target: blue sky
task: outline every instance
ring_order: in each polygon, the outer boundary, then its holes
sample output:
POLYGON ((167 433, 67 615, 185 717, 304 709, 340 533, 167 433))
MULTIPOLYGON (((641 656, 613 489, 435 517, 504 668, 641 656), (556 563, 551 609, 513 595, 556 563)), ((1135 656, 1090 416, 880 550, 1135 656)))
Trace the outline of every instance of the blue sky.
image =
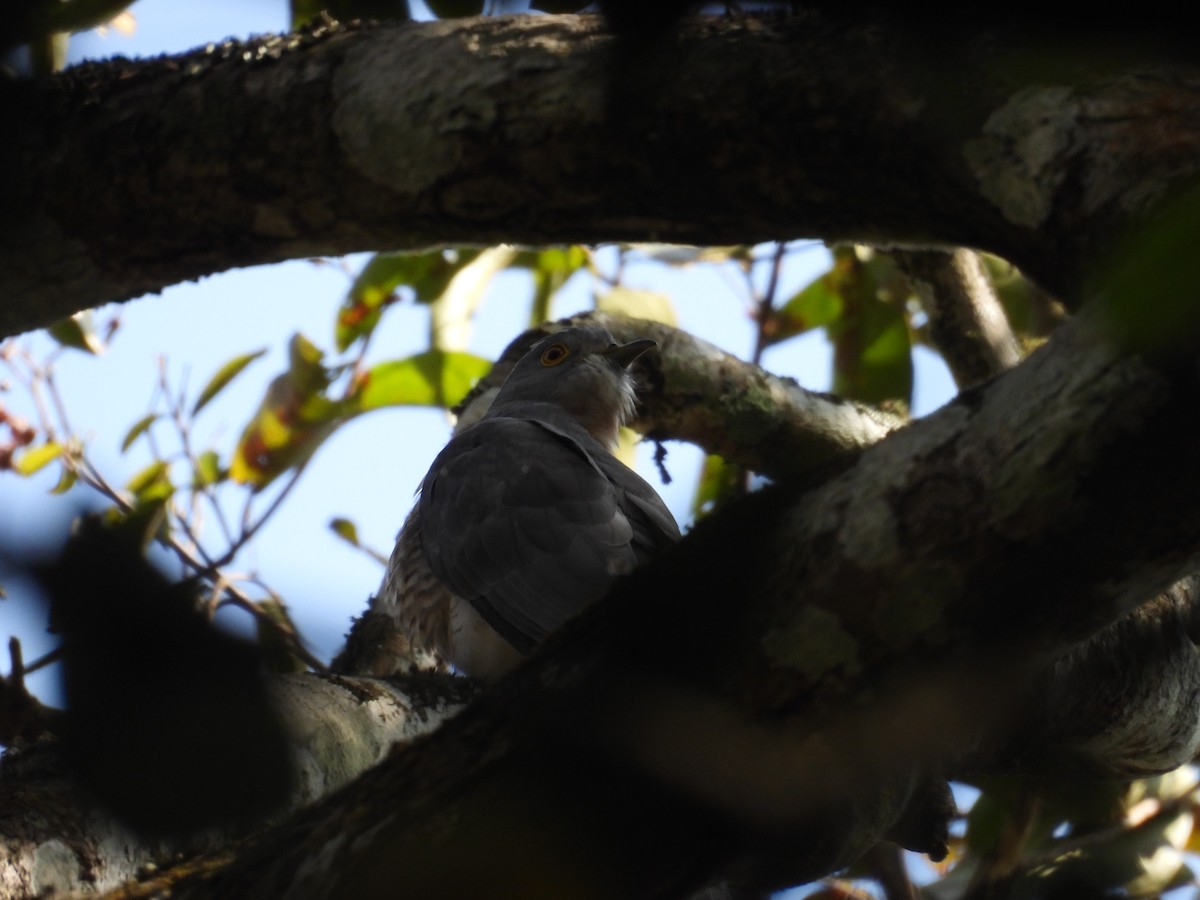
MULTIPOLYGON (((232 271, 166 289, 161 294, 98 311, 100 322, 118 314, 122 324, 109 350, 99 359, 71 351, 57 363, 57 381, 77 432, 86 435, 93 460, 111 483, 121 484, 150 460, 142 444, 122 455, 119 444, 127 428, 148 411, 162 356, 172 385, 189 384, 193 396, 224 361, 245 351, 268 349, 196 422, 197 445, 215 444, 226 455, 258 403, 269 380, 283 368, 288 338, 297 330, 330 352, 336 308, 366 254, 320 265, 307 261, 232 271)), ((351 615, 361 612, 382 575, 379 565, 335 538, 327 526, 333 515, 353 519, 364 542, 386 552, 411 504, 415 486, 449 434, 449 422, 438 409, 383 410, 348 424, 318 452, 297 488, 232 569, 255 573, 283 596, 313 650, 325 659, 337 650, 351 615)), ((284 29, 288 12, 284 2, 215 2, 183 5, 169 0, 143 0, 133 6, 135 34, 79 35, 72 43, 71 61, 115 55, 137 56, 179 51, 214 40, 284 29)), ((737 278, 704 266, 674 271, 650 264, 630 267, 627 281, 633 286, 662 291, 672 296, 681 326, 739 355, 749 355, 754 332, 737 278)), ((34 541, 60 536, 73 506, 47 497, 57 477, 53 466, 31 480, 0 475, 0 539, 34 541)), ((493 357, 525 326, 531 292, 529 277, 513 271, 497 278, 476 321, 471 350, 493 357)), ((823 334, 812 334, 768 351, 763 364, 811 389, 828 389, 831 353, 823 334)), ((372 345, 372 360, 397 358, 428 347, 428 309, 402 303, 389 311, 372 345)), ((0 602, 0 631, 19 635, 29 660, 53 646, 21 585, 9 585, 11 598, 0 602)), ((675 481, 659 489, 681 522, 687 517, 701 456, 694 448, 670 443, 667 464, 675 481)), ((949 399, 955 390, 944 366, 933 354, 918 350, 914 412, 924 414, 949 399)), ((817 243, 789 255, 779 295, 785 297, 825 269, 829 254, 817 243)), ((556 317, 590 306, 591 279, 577 275, 553 309, 556 317)), ((10 410, 30 415, 29 399, 16 390, 0 395, 10 410)), ((53 673, 33 679, 34 690, 51 702, 56 694, 53 673)), ((23 338, 39 354, 51 346, 46 338, 36 335, 23 338)), ((659 486, 653 466, 642 465, 643 475, 659 486)), ((244 615, 225 617, 231 627, 245 626, 244 615)))

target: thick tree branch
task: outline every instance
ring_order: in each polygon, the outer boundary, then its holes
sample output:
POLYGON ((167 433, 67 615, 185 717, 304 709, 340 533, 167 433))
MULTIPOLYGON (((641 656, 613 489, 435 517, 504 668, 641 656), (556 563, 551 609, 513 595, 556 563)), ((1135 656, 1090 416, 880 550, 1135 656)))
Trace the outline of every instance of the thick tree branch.
POLYGON ((0 167, 12 174, 0 210, 0 335, 28 329, 100 302, 124 299, 231 267, 313 255, 458 243, 654 240, 712 243, 805 237, 981 247, 1006 257, 1061 296, 1074 296, 1081 275, 1150 202, 1200 174, 1200 78, 1183 64, 1078 65, 1086 47, 1063 63, 1010 35, 970 37, 934 71, 881 21, 831 21, 816 12, 770 20, 703 18, 691 21, 642 60, 614 65, 614 46, 595 17, 525 17, 398 25, 233 43, 158 60, 112 62, 75 68, 46 85, 6 84, 0 90, 9 136, 0 146, 0 167))
POLYGON ((463 403, 467 417, 482 415, 471 406, 480 395, 487 401, 537 336, 577 320, 600 324, 621 341, 652 338, 660 345, 635 368, 639 377, 638 414, 633 426, 652 439, 688 441, 755 471, 781 479, 794 480, 827 463, 843 460, 905 424, 905 420, 895 414, 836 396, 802 388, 794 380, 772 374, 682 330, 656 322, 592 311, 559 323, 546 323, 513 339, 487 377, 482 380, 463 403))
MULTIPOLYGON (((83 798, 68 778, 58 743, 50 741, 8 751, 0 768, 0 830, 6 850, 0 858, 0 895, 7 897, 38 896, 55 892, 110 890, 149 869, 175 859, 221 848, 232 835, 213 831, 188 842, 141 839, 83 798)), ((440 678, 401 679, 393 683, 358 678, 305 675, 278 676, 272 680, 273 700, 287 724, 298 779, 291 806, 293 810, 324 797, 382 759, 394 743, 407 743, 432 730, 463 707, 475 693, 475 685, 462 679, 440 678)))

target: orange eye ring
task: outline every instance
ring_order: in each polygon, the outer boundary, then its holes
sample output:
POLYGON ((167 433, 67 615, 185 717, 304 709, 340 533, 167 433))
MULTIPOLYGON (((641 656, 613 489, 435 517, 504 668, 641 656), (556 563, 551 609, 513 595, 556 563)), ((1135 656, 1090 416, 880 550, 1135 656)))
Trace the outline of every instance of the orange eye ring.
POLYGON ((540 358, 542 365, 546 367, 550 367, 558 365, 568 357, 570 352, 568 347, 561 342, 552 344, 544 350, 540 358))

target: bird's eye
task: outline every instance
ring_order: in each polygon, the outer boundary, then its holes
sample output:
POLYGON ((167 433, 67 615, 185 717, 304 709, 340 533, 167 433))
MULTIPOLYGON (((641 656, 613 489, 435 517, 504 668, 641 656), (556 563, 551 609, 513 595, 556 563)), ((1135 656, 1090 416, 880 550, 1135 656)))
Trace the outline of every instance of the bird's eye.
POLYGON ((569 350, 565 344, 559 343, 554 343, 545 349, 542 354, 540 360, 543 366, 549 367, 557 365, 567 358, 569 354, 569 350))

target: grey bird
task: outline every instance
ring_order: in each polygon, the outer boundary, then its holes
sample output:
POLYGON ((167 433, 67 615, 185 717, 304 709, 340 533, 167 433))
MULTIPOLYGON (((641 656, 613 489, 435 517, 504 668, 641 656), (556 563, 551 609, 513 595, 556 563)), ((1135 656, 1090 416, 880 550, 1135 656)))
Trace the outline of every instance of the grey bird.
POLYGON ((559 625, 604 595, 611 583, 680 539, 677 523, 653 487, 612 455, 620 427, 634 410, 634 382, 628 366, 656 342, 642 339, 619 345, 604 328, 584 325, 542 337, 517 363, 482 419, 455 435, 435 460, 421 484, 419 501, 400 534, 380 598, 415 645, 430 647, 460 671, 487 679, 499 678, 559 625))

